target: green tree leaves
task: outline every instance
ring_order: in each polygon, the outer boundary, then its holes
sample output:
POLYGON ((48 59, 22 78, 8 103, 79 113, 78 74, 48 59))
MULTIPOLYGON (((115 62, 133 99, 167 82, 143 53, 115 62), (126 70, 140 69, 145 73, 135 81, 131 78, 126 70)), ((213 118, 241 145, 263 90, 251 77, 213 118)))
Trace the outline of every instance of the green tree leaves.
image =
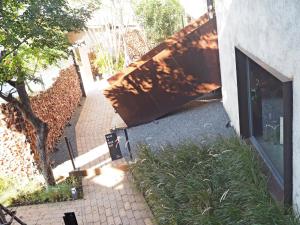
POLYGON ((167 37, 173 34, 182 27, 182 16, 184 15, 183 10, 178 0, 141 0, 139 1, 135 0, 134 2, 136 15, 137 15, 141 22, 144 26, 146 30, 148 38, 153 42, 157 43, 162 41, 167 37))
POLYGON ((0 17, 1 21, 0 32, 0 44, 5 50, 0 59, 0 85, 12 79, 19 81, 23 81, 31 78, 37 67, 42 67, 55 62, 62 57, 66 55, 68 45, 66 33, 70 31, 77 31, 81 30, 85 27, 85 23, 90 17, 91 10, 84 8, 71 8, 65 0, 2 0, 0 3, 0 17))

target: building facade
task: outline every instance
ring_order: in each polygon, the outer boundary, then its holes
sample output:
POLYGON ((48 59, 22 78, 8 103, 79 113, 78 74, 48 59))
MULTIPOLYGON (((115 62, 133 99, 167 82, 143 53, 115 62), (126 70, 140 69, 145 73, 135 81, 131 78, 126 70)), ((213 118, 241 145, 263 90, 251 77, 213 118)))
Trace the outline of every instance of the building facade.
POLYGON ((221 69, 223 102, 225 108, 237 133, 249 140, 257 150, 265 166, 269 177, 269 187, 276 198, 288 204, 293 204, 295 211, 300 205, 300 100, 300 1, 293 0, 216 0, 215 4, 216 10, 219 43, 220 65, 221 69))

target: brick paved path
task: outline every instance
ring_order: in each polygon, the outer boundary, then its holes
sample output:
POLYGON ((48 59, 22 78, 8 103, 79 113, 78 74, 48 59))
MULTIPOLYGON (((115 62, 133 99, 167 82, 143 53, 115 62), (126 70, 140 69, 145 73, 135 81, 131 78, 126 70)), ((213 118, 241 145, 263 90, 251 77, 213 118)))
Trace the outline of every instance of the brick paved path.
MULTIPOLYGON (((64 224, 62 219, 64 212, 74 211, 79 224, 90 225, 119 225, 123 224, 138 225, 151 225, 152 215, 143 197, 134 187, 128 172, 124 172, 119 165, 125 164, 123 160, 115 162, 111 162, 108 152, 108 149, 104 139, 104 134, 108 132, 112 124, 114 113, 113 109, 101 93, 99 83, 88 83, 87 97, 78 122, 76 126, 76 132, 78 151, 79 155, 75 160, 76 165, 91 171, 95 168, 101 167, 101 175, 91 175, 83 179, 84 200, 29 206, 17 207, 17 214, 29 225, 57 225, 64 224)), ((67 174, 70 170, 71 166, 69 161, 54 170, 56 177, 67 174)))

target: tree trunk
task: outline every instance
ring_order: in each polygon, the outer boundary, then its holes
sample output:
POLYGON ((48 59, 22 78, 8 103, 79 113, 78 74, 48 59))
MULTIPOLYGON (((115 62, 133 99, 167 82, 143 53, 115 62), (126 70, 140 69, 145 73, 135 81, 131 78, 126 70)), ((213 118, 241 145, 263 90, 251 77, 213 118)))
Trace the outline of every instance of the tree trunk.
POLYGON ((19 101, 15 102, 11 102, 21 111, 24 116, 32 125, 35 128, 37 136, 37 142, 36 147, 39 153, 40 159, 40 163, 41 169, 47 185, 55 185, 55 181, 51 166, 50 165, 50 161, 49 157, 47 153, 47 138, 49 129, 48 128, 47 124, 37 117, 33 111, 31 106, 29 97, 26 90, 24 81, 20 83, 17 83, 15 87, 16 87, 21 103, 19 101))

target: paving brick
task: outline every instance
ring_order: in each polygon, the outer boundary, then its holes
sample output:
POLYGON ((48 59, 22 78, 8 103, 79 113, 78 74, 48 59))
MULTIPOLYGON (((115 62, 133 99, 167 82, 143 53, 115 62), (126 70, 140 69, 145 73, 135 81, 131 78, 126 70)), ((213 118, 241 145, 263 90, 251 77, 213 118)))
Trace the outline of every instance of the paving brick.
POLYGON ((121 217, 125 217, 126 216, 126 212, 124 208, 123 208, 119 210, 119 214, 121 217))
POLYGON ((135 219, 133 217, 131 220, 130 218, 129 224, 132 225, 137 225, 137 223, 135 219))
POLYGON ((138 223, 136 224, 141 225, 145 225, 144 220, 143 219, 139 219, 135 221, 138 223))
POLYGON ((141 219, 142 217, 141 212, 138 210, 134 211, 133 210, 134 217, 137 219, 141 219))
POLYGON ((134 215, 132 210, 127 210, 126 212, 126 216, 130 219, 134 218, 134 215))
POLYGON ((121 218, 117 216, 118 217, 114 217, 114 219, 115 225, 122 225, 122 223, 121 218))
POLYGON ((115 225, 114 220, 112 216, 108 216, 110 217, 107 217, 107 221, 108 225, 115 225))
POLYGON ((107 221, 107 218, 105 214, 100 214, 100 222, 103 223, 107 221))
POLYGON ((124 205, 125 209, 127 210, 131 209, 131 204, 129 202, 125 202, 124 205))
POLYGON ((129 225, 130 223, 129 219, 125 217, 120 219, 122 220, 122 225, 129 225))
POLYGON ((111 208, 107 208, 105 211, 105 214, 108 218, 108 216, 112 216, 112 209, 111 208))

